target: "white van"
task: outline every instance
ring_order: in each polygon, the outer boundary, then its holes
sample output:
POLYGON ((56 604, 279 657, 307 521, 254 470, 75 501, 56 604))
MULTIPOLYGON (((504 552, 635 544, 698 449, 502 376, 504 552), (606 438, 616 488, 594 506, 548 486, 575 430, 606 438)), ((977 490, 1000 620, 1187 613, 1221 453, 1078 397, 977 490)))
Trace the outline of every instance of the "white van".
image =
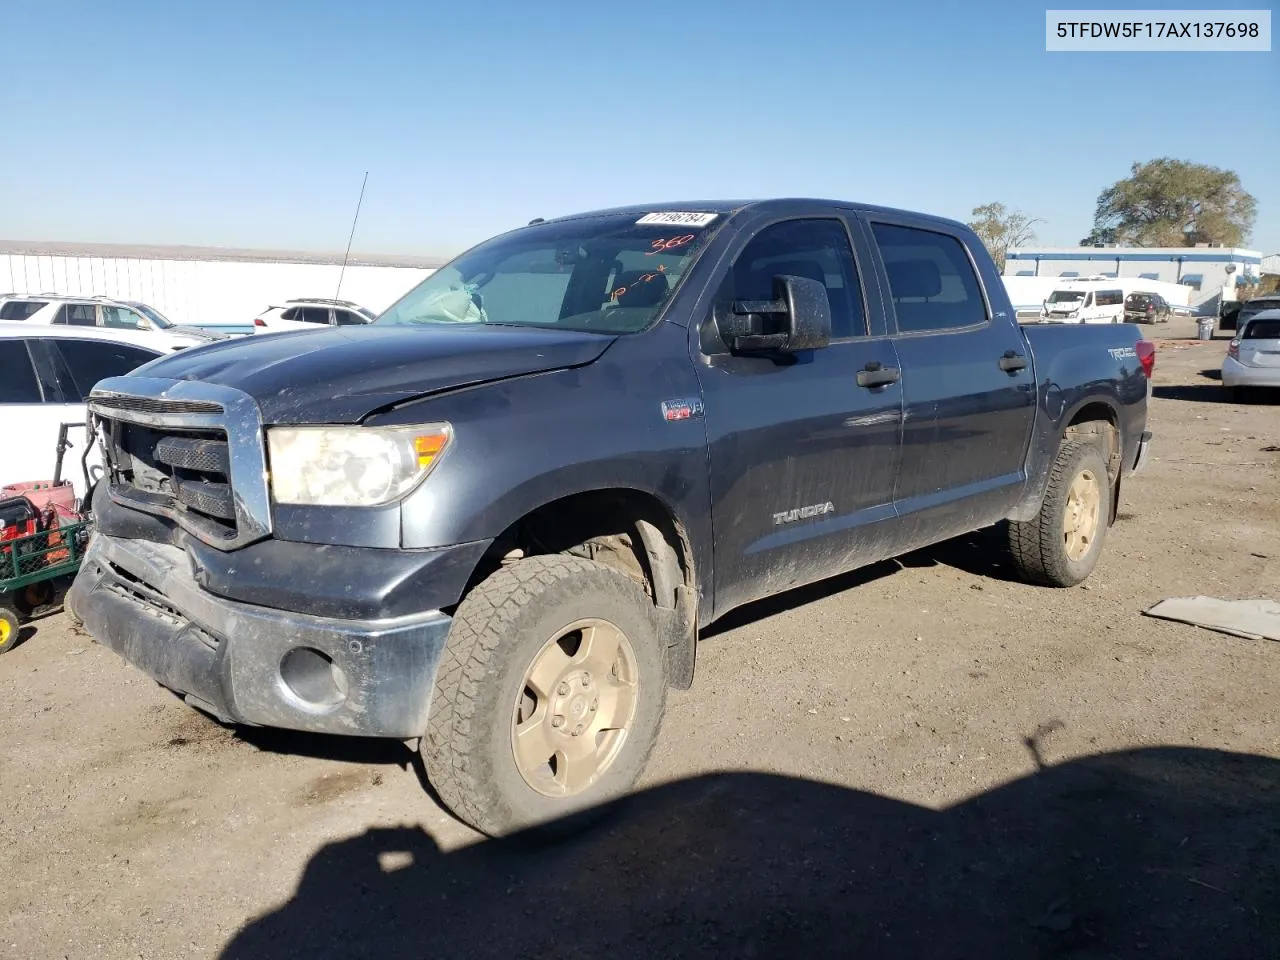
POLYGON ((1041 323, 1054 323, 1117 324, 1123 322, 1125 293, 1121 287, 1091 285, 1065 285, 1054 290, 1043 303, 1040 317, 1041 323))

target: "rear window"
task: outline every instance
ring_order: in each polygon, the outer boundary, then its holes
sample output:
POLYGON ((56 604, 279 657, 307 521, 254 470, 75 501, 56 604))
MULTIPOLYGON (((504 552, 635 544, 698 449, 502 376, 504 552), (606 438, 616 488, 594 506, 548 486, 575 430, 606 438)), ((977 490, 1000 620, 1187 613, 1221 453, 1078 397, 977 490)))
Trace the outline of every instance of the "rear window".
POLYGON ((0 307, 0 320, 22 321, 27 319, 41 309, 46 304, 41 301, 11 301, 0 307))
POLYGON ((1253 340, 1265 340, 1280 339, 1280 319, 1263 319, 1249 322, 1244 331, 1242 339, 1253 340))

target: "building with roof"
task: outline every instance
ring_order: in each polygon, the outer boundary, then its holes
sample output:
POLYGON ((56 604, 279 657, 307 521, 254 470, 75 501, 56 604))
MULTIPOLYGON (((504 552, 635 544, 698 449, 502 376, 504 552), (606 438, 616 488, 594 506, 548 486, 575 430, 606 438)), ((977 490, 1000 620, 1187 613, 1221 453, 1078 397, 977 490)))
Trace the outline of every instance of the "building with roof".
POLYGON ((1137 278, 1178 284, 1189 288, 1188 304, 1196 313, 1216 313, 1221 300, 1236 300, 1239 288, 1258 283, 1261 277, 1263 256, 1259 251, 1203 245, 1192 247, 1125 247, 1104 245, 1075 247, 1030 247, 1013 249, 1008 252, 1004 274, 1009 277, 1044 277, 1075 278, 1101 275, 1111 278, 1137 278))

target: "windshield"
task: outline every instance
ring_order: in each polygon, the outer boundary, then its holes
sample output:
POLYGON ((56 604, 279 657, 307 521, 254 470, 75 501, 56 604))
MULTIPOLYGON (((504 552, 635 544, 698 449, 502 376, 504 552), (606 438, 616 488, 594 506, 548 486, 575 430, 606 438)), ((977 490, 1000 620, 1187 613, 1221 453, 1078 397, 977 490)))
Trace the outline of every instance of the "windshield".
POLYGON ((708 214, 658 214, 597 217, 533 226, 487 241, 439 269, 372 322, 378 325, 490 324, 579 330, 615 334, 638 332, 649 327, 724 217, 708 214))
POLYGON ((1085 293, 1076 291, 1054 291, 1049 297, 1047 302, 1051 304, 1068 303, 1073 303, 1084 300, 1085 293))

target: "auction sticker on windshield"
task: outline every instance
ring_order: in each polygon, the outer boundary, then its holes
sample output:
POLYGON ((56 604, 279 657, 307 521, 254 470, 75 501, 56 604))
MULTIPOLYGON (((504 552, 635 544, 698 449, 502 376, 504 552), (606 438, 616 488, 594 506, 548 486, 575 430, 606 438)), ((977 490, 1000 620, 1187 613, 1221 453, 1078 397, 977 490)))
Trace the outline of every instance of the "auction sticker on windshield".
POLYGON ((715 213, 687 212, 658 212, 646 214, 636 221, 637 225, 652 224, 703 227, 711 223, 719 215, 715 213))

